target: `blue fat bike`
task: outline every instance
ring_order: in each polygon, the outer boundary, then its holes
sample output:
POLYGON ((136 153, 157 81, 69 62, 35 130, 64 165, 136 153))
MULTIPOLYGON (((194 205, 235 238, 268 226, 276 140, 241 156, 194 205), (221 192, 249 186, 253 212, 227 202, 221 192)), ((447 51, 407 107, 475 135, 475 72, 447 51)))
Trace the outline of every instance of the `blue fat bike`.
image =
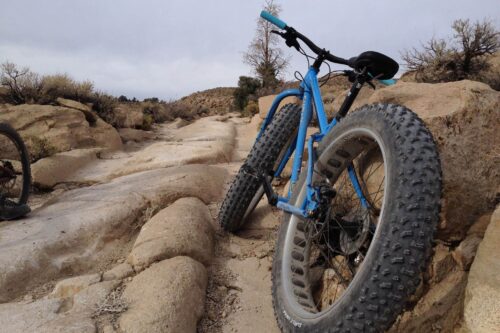
POLYGON ((439 219, 441 188, 441 171, 439 157, 432 135, 417 115, 404 106, 391 104, 368 104, 346 116, 361 88, 366 84, 373 85, 374 79, 390 85, 399 65, 390 58, 378 52, 368 51, 347 60, 331 54, 279 19, 263 11, 261 17, 278 27, 280 31, 272 31, 284 39, 287 45, 307 56, 299 42, 303 43, 315 54, 314 61, 301 81, 298 89, 285 90, 276 97, 261 128, 254 145, 230 187, 222 204, 218 218, 223 230, 235 232, 241 227, 264 195, 270 204, 284 212, 276 244, 272 270, 272 295, 276 319, 282 332, 382 332, 390 328, 419 284, 432 248, 433 234, 439 219), (325 113, 318 80, 319 67, 326 62, 350 66, 349 70, 341 71, 353 84, 334 118, 330 122, 325 113), (293 164, 288 192, 282 196, 278 195, 271 185, 273 178, 279 177, 290 159, 293 164), (302 104, 288 104, 277 110, 281 100, 288 96, 297 96, 302 104), (305 139, 314 112, 319 130, 305 139))

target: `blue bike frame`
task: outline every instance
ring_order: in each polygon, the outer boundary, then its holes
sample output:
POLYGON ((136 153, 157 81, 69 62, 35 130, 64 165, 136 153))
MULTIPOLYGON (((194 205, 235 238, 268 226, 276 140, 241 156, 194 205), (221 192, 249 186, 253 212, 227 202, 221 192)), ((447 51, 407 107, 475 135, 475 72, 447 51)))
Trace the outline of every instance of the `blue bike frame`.
MULTIPOLYGON (((258 134, 257 140, 272 120, 276 112, 281 101, 285 98, 291 96, 295 96, 302 100, 302 111, 297 135, 283 157, 273 177, 279 177, 295 150, 289 190, 286 197, 278 197, 277 207, 286 212, 303 217, 310 217, 319 204, 319 189, 312 186, 313 170, 315 160, 314 151, 314 143, 319 143, 323 138, 337 123, 336 117, 329 123, 325 112, 317 77, 318 73, 317 69, 310 67, 306 75, 300 85, 300 89, 292 89, 286 90, 281 93, 275 98, 258 134), (308 140, 308 156, 306 180, 306 196, 302 202, 295 205, 289 203, 292 191, 298 180, 302 167, 302 161, 304 149, 306 143, 307 129, 315 110, 319 127, 319 132, 310 136, 308 140)), ((367 207, 368 204, 364 196, 357 178, 355 169, 352 164, 348 168, 348 173, 354 188, 363 207, 367 207)), ((380 81, 383 83, 389 85, 395 82, 392 80, 380 81)))

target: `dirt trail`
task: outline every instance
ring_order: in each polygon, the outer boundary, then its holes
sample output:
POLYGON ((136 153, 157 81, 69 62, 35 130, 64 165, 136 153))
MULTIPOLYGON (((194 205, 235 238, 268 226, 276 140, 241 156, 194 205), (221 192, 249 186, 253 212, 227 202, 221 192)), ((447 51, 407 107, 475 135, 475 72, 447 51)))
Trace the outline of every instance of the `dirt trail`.
MULTIPOLYGON (((235 235, 223 232, 216 225, 216 250, 214 262, 209 269, 210 274, 206 305, 206 313, 198 327, 198 332, 279 332, 273 313, 271 293, 271 268, 273 252, 277 228, 279 224, 279 212, 270 207, 265 200, 262 200, 252 215, 251 219, 243 229, 235 235)), ((254 142, 260 120, 257 115, 250 123, 237 123, 236 143, 233 155, 233 162, 226 165, 232 176, 236 173, 254 142)), ((214 205, 211 210, 215 220, 218 208, 214 205)))

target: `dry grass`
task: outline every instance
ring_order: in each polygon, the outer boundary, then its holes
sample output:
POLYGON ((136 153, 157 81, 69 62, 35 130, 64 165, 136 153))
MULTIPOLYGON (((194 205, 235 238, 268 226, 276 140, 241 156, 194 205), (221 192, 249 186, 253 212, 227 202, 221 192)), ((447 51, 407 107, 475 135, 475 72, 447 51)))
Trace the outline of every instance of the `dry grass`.
POLYGON ((78 82, 66 74, 61 74, 41 76, 33 72, 28 67, 20 68, 11 62, 5 62, 0 67, 0 84, 7 90, 2 94, 2 98, 8 102, 14 104, 34 103, 41 104, 53 104, 58 97, 66 98, 84 103, 89 103, 99 116, 109 123, 114 125, 113 109, 117 104, 116 98, 100 91, 94 89, 93 83, 89 81, 78 82))
POLYGON ((106 297, 101 303, 97 304, 95 309, 92 315, 93 318, 96 318, 100 316, 109 314, 114 315, 118 315, 124 312, 128 309, 128 305, 126 301, 122 299, 123 289, 123 284, 115 289, 109 294, 106 297))
POLYGON ((37 137, 33 136, 29 137, 27 141, 30 155, 31 163, 33 163, 43 158, 48 157, 54 155, 58 150, 52 145, 50 143, 47 138, 41 137, 37 137))

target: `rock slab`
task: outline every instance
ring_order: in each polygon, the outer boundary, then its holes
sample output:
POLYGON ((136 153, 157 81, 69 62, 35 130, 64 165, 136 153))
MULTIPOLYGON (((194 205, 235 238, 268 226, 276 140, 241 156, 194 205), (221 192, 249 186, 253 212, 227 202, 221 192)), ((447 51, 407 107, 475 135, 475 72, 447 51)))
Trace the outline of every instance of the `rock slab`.
POLYGON ((83 111, 72 108, 59 106, 22 104, 21 105, 4 107, 0 113, 0 121, 9 123, 17 130, 25 141, 30 151, 33 149, 30 138, 33 137, 46 140, 47 144, 57 152, 61 152, 79 148, 92 148, 99 147, 111 149, 120 149, 122 146, 122 142, 117 130, 95 115, 95 123, 89 124, 83 111))
POLYGON ((487 333, 500 332, 500 260, 499 256, 500 252, 500 205, 492 215, 490 223, 485 233, 483 241, 480 244, 475 258, 470 270, 469 276, 466 289, 464 307, 464 317, 465 325, 469 332, 478 333, 487 333))
POLYGON ((177 256, 188 256, 204 264, 209 264, 213 256, 214 250, 214 232, 210 222, 211 218, 210 213, 207 207, 200 199, 191 197, 192 198, 182 198, 158 213, 143 226, 135 242, 133 249, 128 257, 128 262, 133 266, 136 271, 140 271, 154 262, 159 261, 177 256))
POLYGON ((205 294, 207 285, 207 272, 203 265, 188 257, 176 257, 156 263, 136 276, 126 287, 122 297, 128 304, 128 309, 119 319, 120 329, 125 333, 195 333, 197 324, 204 311, 205 294))
POLYGON ((3 224, 0 245, 0 303, 14 299, 27 289, 61 275, 61 272, 76 274, 87 271, 113 256, 123 256, 115 250, 130 241, 130 230, 138 223, 142 223, 151 207, 162 208, 182 197, 197 197, 207 204, 219 200, 228 174, 224 169, 212 166, 200 165, 191 165, 143 172, 118 178, 109 183, 82 188, 67 192, 19 223, 3 224))

